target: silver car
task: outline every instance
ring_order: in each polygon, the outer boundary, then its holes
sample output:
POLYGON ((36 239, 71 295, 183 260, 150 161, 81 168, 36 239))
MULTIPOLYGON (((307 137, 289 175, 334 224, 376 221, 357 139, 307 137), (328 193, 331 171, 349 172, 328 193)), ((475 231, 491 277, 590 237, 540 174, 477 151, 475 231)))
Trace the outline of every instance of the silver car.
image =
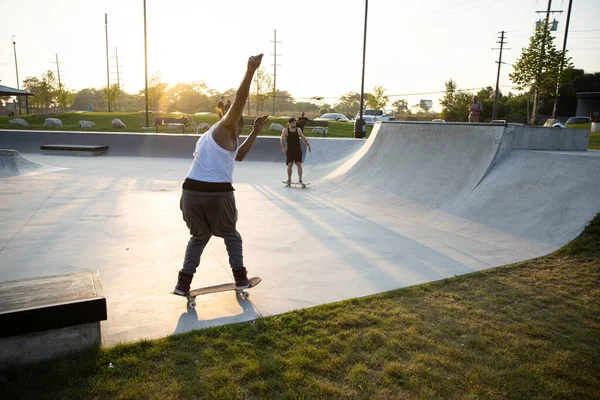
POLYGON ((350 122, 350 121, 344 114, 338 113, 326 113, 317 118, 313 119, 316 121, 329 121, 346 122, 350 122))

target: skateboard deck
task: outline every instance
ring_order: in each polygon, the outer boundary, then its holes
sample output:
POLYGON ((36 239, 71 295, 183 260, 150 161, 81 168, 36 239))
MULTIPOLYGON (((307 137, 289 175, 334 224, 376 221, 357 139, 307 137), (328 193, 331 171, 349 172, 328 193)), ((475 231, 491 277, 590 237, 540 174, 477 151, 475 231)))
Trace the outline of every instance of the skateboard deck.
POLYGON ((307 187, 307 186, 311 184, 312 183, 308 183, 292 182, 288 183, 287 181, 282 181, 282 183, 284 183, 286 187, 291 187, 292 185, 297 187, 299 186, 303 188, 303 189, 307 187))
POLYGON ((195 308, 196 304, 195 298, 200 295, 222 292, 226 291, 235 290, 239 294, 245 299, 249 299, 249 293, 245 292, 246 289, 252 288, 259 284, 262 280, 260 277, 254 277, 250 279, 250 284, 248 287, 241 289, 237 289, 234 282, 190 290, 186 295, 179 295, 172 292, 171 293, 182 297, 186 297, 188 301, 188 305, 193 308, 195 308))

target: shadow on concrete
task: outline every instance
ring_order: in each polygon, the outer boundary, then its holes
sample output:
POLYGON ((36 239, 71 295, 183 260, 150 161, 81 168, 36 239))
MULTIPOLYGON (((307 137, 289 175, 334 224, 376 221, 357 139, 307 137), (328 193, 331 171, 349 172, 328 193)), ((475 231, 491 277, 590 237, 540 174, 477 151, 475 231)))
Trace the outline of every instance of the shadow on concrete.
POLYGON ((179 334, 188 332, 194 330, 207 328, 209 327, 251 321, 263 316, 255 307, 251 300, 245 300, 240 294, 236 293, 235 294, 236 299, 241 309, 240 313, 233 316, 209 319, 202 319, 202 302, 197 302, 196 308, 191 308, 188 303, 187 311, 180 315, 174 334, 179 334))

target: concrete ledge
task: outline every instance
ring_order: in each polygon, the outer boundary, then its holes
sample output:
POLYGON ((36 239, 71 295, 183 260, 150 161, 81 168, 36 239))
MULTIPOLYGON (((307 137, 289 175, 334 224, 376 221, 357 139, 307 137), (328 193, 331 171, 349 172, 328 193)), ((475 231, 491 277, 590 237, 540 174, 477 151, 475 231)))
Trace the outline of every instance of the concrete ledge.
POLYGON ((47 155, 69 155, 92 156, 97 156, 102 155, 108 150, 109 146, 107 145, 83 145, 61 144, 52 144, 48 145, 44 145, 40 146, 41 151, 42 149, 42 154, 47 155))
POLYGON ((100 345, 101 341, 101 337, 100 322, 69 327, 0 339, 0 368, 5 368, 16 365, 21 365, 38 362, 72 352, 83 350, 92 346, 100 345))
POLYGON ((48 358, 70 351, 77 350, 100 343, 100 322, 107 319, 106 299, 103 297, 98 272, 80 272, 76 273, 12 281, 0 282, 0 364, 6 365, 24 360, 36 360, 48 358))
POLYGON ((590 132, 584 129, 554 128, 519 125, 515 125, 515 129, 514 150, 544 150, 567 151, 587 151, 590 132))

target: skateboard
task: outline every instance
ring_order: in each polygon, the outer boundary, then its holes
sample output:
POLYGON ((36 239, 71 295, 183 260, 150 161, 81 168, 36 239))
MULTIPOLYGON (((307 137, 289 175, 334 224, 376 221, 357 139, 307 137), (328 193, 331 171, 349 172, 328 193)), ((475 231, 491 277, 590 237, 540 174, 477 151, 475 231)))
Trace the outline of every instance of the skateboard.
POLYGON ((287 181, 283 181, 281 182, 285 184, 285 187, 290 187, 293 185, 297 187, 297 186, 301 186, 303 189, 307 187, 307 186, 311 184, 312 183, 308 183, 292 182, 288 183, 287 181))
POLYGON ((188 298, 187 299, 189 307, 196 308, 196 303, 195 298, 200 295, 222 292, 231 290, 235 290, 237 294, 239 294, 245 299, 249 299, 249 293, 244 291, 258 285, 262 280, 260 277, 254 277, 250 279, 250 283, 248 287, 241 289, 237 289, 234 282, 190 290, 187 294, 183 295, 179 295, 173 292, 170 292, 175 295, 188 298))

